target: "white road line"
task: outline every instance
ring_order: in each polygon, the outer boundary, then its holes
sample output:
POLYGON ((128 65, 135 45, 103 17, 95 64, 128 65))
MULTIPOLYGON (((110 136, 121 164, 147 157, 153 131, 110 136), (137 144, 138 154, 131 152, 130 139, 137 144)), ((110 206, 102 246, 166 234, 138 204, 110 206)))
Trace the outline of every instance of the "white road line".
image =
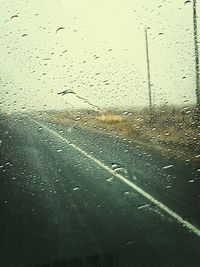
POLYGON ((156 199, 151 195, 138 186, 134 184, 134 183, 130 181, 122 175, 115 172, 109 167, 99 160, 90 155, 85 151, 80 148, 74 144, 73 144, 63 137, 43 124, 35 120, 32 120, 56 136, 60 139, 64 141, 72 147, 94 162, 102 168, 104 169, 113 175, 136 191, 147 199, 166 213, 170 215, 172 217, 179 223, 186 228, 195 234, 199 237, 200 237, 200 229, 199 229, 186 220, 185 220, 178 214, 156 199))

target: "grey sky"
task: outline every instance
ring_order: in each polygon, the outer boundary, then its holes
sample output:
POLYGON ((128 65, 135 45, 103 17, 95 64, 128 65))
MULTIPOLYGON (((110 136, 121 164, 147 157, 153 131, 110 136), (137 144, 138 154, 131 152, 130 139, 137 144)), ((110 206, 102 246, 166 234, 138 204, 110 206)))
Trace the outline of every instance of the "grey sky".
MULTIPOLYGON (((46 1, 38 0, 16 0, 4 1, 0 0, 1 12, 0 21, 1 25, 0 38, 1 43, 0 50, 1 64, 0 68, 1 88, 1 108, 7 111, 37 109, 56 109, 84 107, 90 107, 86 103, 72 95, 63 96, 57 95, 57 92, 67 89, 72 89, 79 95, 86 98, 91 102, 101 107, 121 107, 125 109, 130 106, 147 105, 148 99, 144 31, 145 25, 151 28, 149 32, 149 47, 151 68, 153 99, 154 104, 162 104, 166 102, 174 104, 195 103, 195 82, 194 51, 192 17, 192 4, 185 5, 183 0, 172 1, 168 0, 53 0, 46 1), (18 14, 17 18, 9 19, 14 15, 18 14), (59 27, 65 28, 55 33, 59 27)), ((200 15, 200 2, 197 10, 200 15)), ((200 22, 198 18, 199 31, 200 33, 200 22)))

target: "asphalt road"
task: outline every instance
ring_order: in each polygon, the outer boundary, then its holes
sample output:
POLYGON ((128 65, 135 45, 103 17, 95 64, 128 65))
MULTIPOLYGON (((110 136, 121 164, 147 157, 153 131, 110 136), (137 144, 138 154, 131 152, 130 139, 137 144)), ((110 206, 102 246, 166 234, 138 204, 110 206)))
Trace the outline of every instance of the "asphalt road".
POLYGON ((12 117, 0 122, 0 267, 57 266, 145 266, 172 267, 176 266, 187 267, 200 266, 200 173, 198 169, 190 166, 189 162, 182 163, 143 149, 121 138, 104 133, 99 133, 77 127, 48 123, 29 117, 12 117))

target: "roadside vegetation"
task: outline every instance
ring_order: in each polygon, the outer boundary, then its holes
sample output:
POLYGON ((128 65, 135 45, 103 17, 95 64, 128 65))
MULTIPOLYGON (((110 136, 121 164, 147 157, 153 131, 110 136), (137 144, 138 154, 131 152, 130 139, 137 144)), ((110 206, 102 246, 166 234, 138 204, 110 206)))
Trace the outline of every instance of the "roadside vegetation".
POLYGON ((117 111, 109 110, 102 112, 98 112, 85 110, 72 112, 61 111, 59 112, 54 111, 42 113, 42 118, 48 121, 80 126, 81 127, 85 127, 97 131, 103 131, 112 134, 117 134, 129 140, 134 143, 144 146, 149 149, 153 149, 167 155, 183 160, 187 162, 191 162, 196 165, 200 164, 200 126, 197 119, 195 108, 192 106, 186 107, 160 106, 154 108, 152 116, 149 114, 149 110, 145 108, 139 110, 117 111))

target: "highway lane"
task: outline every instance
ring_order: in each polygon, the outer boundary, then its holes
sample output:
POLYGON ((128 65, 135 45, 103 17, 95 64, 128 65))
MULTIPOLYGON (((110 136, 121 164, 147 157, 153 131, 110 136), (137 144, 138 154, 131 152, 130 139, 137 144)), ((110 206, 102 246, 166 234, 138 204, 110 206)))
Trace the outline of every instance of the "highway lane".
POLYGON ((101 133, 95 133, 88 130, 61 125, 37 122, 30 118, 10 118, 7 122, 1 123, 0 136, 1 141, 0 184, 1 219, 0 223, 1 241, 0 257, 2 266, 31 266, 66 259, 72 259, 94 255, 104 255, 109 252, 115 259, 115 266, 160 266, 198 266, 199 260, 200 237, 167 213, 161 208, 118 178, 118 174, 135 184, 175 212, 192 223, 195 229, 199 230, 199 183, 197 169, 176 162, 172 168, 166 169, 162 168, 173 164, 170 160, 131 145, 128 141, 101 133), (112 163, 118 163, 125 167, 118 172, 112 173, 112 163), (104 164, 109 169, 103 168, 104 164))
POLYGON ((152 194, 161 201, 169 204, 171 208, 181 214, 185 219, 190 221, 197 226, 200 225, 200 213, 198 212, 200 209, 200 176, 199 167, 194 167, 189 164, 189 162, 182 162, 178 160, 173 160, 165 155, 156 154, 156 152, 145 150, 139 146, 131 145, 130 141, 109 134, 97 132, 93 132, 87 129, 83 129, 79 127, 68 126, 60 124, 45 123, 47 129, 51 129, 70 142, 74 144, 105 164, 107 166, 111 167, 112 163, 118 163, 124 167, 120 173, 152 194))

